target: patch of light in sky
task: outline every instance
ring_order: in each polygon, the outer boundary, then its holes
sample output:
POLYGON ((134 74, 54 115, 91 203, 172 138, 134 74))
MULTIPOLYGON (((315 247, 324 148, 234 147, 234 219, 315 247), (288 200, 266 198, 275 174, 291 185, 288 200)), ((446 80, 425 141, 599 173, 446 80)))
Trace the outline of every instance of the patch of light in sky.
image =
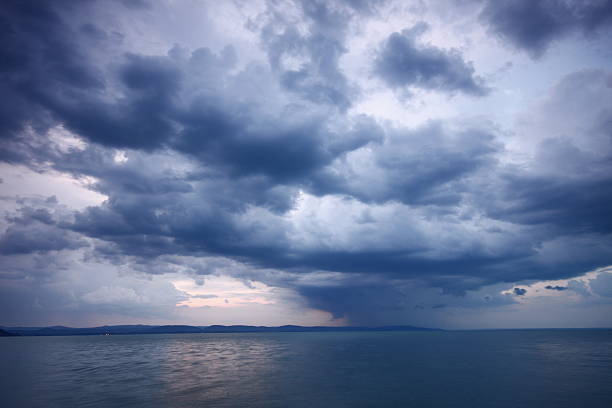
MULTIPOLYGON (((76 179, 66 174, 53 171, 48 171, 44 173, 37 173, 23 166, 17 166, 5 164, 0 164, 0 174, 2 174, 2 183, 0 183, 0 195, 4 196, 10 193, 11 196, 24 197, 46 197, 55 196, 60 203, 74 209, 81 209, 91 206, 99 205, 108 198, 107 197, 88 188, 95 180, 91 177, 76 179)), ((6 207, 6 201, 1 205, 6 209, 11 209, 6 207)))
POLYGON ((243 281, 226 276, 207 275, 204 280, 204 283, 201 285, 190 279, 184 279, 172 281, 176 289, 185 293, 190 299, 178 303, 177 306, 198 307, 206 306, 217 307, 237 307, 252 304, 273 304, 277 302, 274 299, 274 289, 260 282, 248 282, 248 284, 243 281))

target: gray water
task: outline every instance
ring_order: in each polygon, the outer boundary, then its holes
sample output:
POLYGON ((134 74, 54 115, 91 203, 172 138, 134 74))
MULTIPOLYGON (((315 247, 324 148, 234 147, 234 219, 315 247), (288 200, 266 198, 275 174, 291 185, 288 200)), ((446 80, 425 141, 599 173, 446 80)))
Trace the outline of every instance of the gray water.
POLYGON ((6 407, 392 407, 612 407, 612 330, 562 331, 386 332, 334 333, 179 334, 151 335, 0 338, 0 406, 6 407))

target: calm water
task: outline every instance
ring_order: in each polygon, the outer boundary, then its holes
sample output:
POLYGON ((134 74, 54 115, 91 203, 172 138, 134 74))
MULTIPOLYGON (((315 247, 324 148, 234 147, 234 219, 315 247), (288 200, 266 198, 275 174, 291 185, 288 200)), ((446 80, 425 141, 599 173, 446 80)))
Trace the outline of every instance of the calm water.
POLYGON ((211 334, 0 338, 0 405, 6 407, 334 407, 612 407, 612 331, 487 331, 481 332, 403 332, 211 334))

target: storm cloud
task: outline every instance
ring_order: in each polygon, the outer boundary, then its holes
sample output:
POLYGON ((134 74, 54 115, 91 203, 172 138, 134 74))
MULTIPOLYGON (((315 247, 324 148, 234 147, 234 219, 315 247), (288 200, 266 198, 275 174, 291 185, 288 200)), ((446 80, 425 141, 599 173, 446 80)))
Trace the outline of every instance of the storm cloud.
MULTIPOLYGON (((0 239, 3 273, 15 314, 18 293, 27 293, 29 279, 40 294, 31 299, 53 299, 53 280, 71 281, 70 273, 101 273, 94 287, 84 283, 56 307, 138 316, 172 316, 174 304, 224 298, 215 294, 188 295, 156 279, 180 276, 198 281, 209 275, 229 275, 248 286, 255 281, 279 290, 300 307, 329 312, 334 318, 362 324, 389 323, 440 316, 448 310, 505 307, 533 294, 513 285, 575 277, 612 262, 612 225, 607 204, 612 198, 612 73, 602 66, 563 69, 539 95, 525 94, 530 103, 516 107, 513 92, 522 92, 521 78, 495 84, 496 62, 470 51, 471 44, 507 42, 545 60, 545 48, 574 31, 595 33, 605 29, 609 21, 604 3, 580 3, 572 10, 558 2, 540 2, 516 25, 527 4, 485 3, 480 15, 465 14, 471 25, 494 32, 498 38, 474 38, 446 43, 440 16, 406 10, 407 21, 382 31, 379 24, 399 6, 393 2, 267 2, 261 7, 205 4, 211 35, 185 40, 177 27, 144 42, 142 32, 164 32, 167 3, 128 8, 123 2, 88 2, 7 2, 1 9, 1 48, 0 157, 4 171, 24 178, 44 175, 101 197, 97 202, 77 208, 36 188, 26 198, 14 191, 2 191, 3 221, 0 239), (420 122, 365 109, 363 103, 378 93, 389 92, 388 106, 423 116, 420 122), (213 22, 216 15, 237 18, 236 29, 227 33, 213 22), (499 112, 511 112, 515 121, 498 122, 487 106, 501 99, 499 112), (432 103, 430 98, 440 98, 440 112, 418 108, 432 103), (405 100, 397 92, 419 90, 405 100), (540 31, 533 31, 528 24, 540 24, 540 31)), ((604 275, 590 286, 605 298, 608 279, 604 275)))
POLYGON ((574 32, 579 32, 588 36, 599 34, 608 36, 612 22, 612 5, 606 0, 581 0, 577 1, 547 0, 534 2, 529 0, 511 1, 487 1, 481 16, 488 24, 491 31, 514 46, 524 50, 534 57, 540 57, 551 44, 574 32))
POLYGON ((392 34, 384 42, 375 61, 375 73, 391 87, 413 87, 450 92, 461 92, 477 96, 483 96, 488 92, 483 80, 475 75, 475 70, 471 64, 464 61, 462 56, 458 50, 444 50, 428 45, 422 45, 418 43, 420 36, 428 30, 427 23, 421 22, 414 26, 392 34))

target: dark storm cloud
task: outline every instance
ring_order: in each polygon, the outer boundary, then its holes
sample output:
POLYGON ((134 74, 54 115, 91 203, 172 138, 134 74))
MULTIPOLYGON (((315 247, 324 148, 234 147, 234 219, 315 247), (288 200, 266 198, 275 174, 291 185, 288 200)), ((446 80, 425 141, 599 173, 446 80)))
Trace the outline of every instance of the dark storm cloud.
POLYGON ((374 72, 392 88, 412 87, 449 92, 461 92, 472 95, 479 96, 485 95, 488 91, 481 78, 475 75, 475 71, 471 63, 465 62, 458 50, 445 50, 429 45, 419 44, 419 38, 428 28, 427 23, 421 22, 411 28, 391 34, 384 42, 374 62, 374 72))
POLYGON ((451 206, 459 203, 467 186, 466 182, 472 174, 495 165, 494 155, 499 151, 500 145, 496 142, 494 130, 478 124, 454 127, 448 126, 441 122, 431 122, 415 129, 388 129, 385 138, 368 154, 361 157, 361 161, 369 163, 362 169, 355 167, 347 169, 342 162, 330 167, 317 174, 310 188, 317 194, 341 193, 355 197, 362 201, 381 203, 392 201, 398 201, 406 204, 451 206), (372 178, 376 178, 376 184, 372 186, 372 178))
MULTIPOLYGON (((445 296, 470 300, 476 307, 505 304, 512 298, 481 294, 469 299, 469 292, 494 283, 570 277, 611 261, 612 226, 606 205, 610 200, 610 152, 601 147, 592 152, 577 143, 584 139, 609 140, 610 111, 585 103, 576 108, 595 112, 594 129, 581 129, 568 141, 554 133, 540 143, 534 162, 520 168, 500 163, 505 151, 497 128, 483 120, 430 121, 416 128, 393 126, 347 110, 358 93, 339 67, 351 24, 373 12, 375 4, 368 2, 291 2, 298 18, 270 5, 259 34, 270 64, 261 66, 244 59, 232 46, 189 50, 176 46, 163 56, 111 51, 115 34, 80 8, 93 3, 11 2, 2 8, 2 82, 6 97, 0 104, 3 161, 24 164, 38 171, 53 170, 92 180, 90 188, 108 197, 103 203, 65 215, 53 210, 55 203, 21 204, 17 215, 8 216, 0 249, 10 260, 31 253, 43 262, 48 253, 91 245, 86 257, 116 265, 130 264, 149 274, 173 269, 161 266, 168 256, 220 257, 244 263, 247 278, 295 289, 310 305, 356 321, 376 322, 377 316, 414 309, 417 303, 430 311, 435 305, 405 295, 396 282, 413 279, 445 296), (270 267, 303 276, 325 270, 349 276, 337 285, 305 285, 264 272, 270 267), (47 131, 61 126, 87 143, 66 148, 47 131), (305 210, 300 205, 311 198, 317 201, 305 210), (557 172, 570 165, 573 177, 557 172)), ((488 92, 471 65, 457 52, 418 43, 423 26, 390 35, 375 60, 376 73, 391 86, 484 95, 488 92)), ((567 92, 555 96, 555 101, 572 101, 590 88, 601 89, 608 77, 602 72, 568 78, 567 92)), ((92 305, 118 296, 137 300, 130 291, 102 290, 85 297, 92 305)), ((543 112, 540 116, 559 120, 573 115, 543 112)), ((11 268, 14 275, 25 274, 25 268, 11 268)), ((209 268, 194 268, 194 273, 211 273, 209 268)))
MULTIPOLYGON (((51 89, 57 90, 58 85, 69 86, 71 90, 88 89, 98 89, 104 85, 96 69, 87 63, 87 59, 80 48, 73 32, 49 3, 28 1, 9 1, 4 3, 0 15, 3 23, 2 42, 2 73, 8 85, 19 93, 20 99, 37 98, 44 99, 51 89)), ((11 123, 15 128, 21 123, 11 123)))
POLYGON ((124 87, 124 97, 107 103, 102 96, 97 98, 90 95, 76 95, 70 99, 50 101, 49 106, 61 119, 69 129, 93 141, 106 146, 151 149, 161 146, 172 133, 173 127, 171 117, 173 113, 172 99, 178 90, 179 72, 163 57, 150 57, 127 55, 124 64, 120 67, 118 75, 124 87))
MULTIPOLYGON (((7 161, 22 161, 32 159, 25 156, 35 142, 16 136, 26 125, 41 133, 59 122, 69 129, 90 140, 104 145, 120 147, 135 147, 151 149, 160 146, 171 130, 167 112, 171 110, 167 102, 173 95, 177 79, 161 59, 128 55, 118 76, 124 87, 124 96, 114 100, 109 97, 108 78, 91 54, 98 48, 104 48, 98 43, 106 38, 104 31, 90 23, 85 28, 85 36, 78 35, 68 22, 67 13, 59 12, 78 8, 74 3, 61 2, 10 1, 4 3, 0 13, 3 30, 0 37, 2 57, 1 85, 4 96, 0 105, 1 133, 3 138, 12 135, 14 139, 3 143, 1 155, 7 161)), ((88 4, 84 3, 81 11, 85 14, 88 4)))
MULTIPOLYGON (((174 197, 166 201, 144 196, 113 198, 103 205, 78 214, 73 229, 89 236, 115 243, 115 253, 106 253, 106 257, 141 256, 151 257, 166 254, 200 255, 213 254, 234 258, 256 267, 285 269, 306 272, 310 270, 330 270, 354 274, 363 273, 390 279, 420 278, 451 293, 460 295, 484 285, 497 282, 549 277, 570 276, 575 269, 548 268, 529 259, 534 253, 527 243, 521 242, 503 249, 499 255, 486 254, 486 248, 463 251, 447 260, 427 257, 428 246, 409 246, 397 250, 381 249, 340 250, 323 247, 312 250, 295 247, 287 234, 291 228, 282 219, 267 217, 249 220, 202 196, 195 195, 191 197, 174 197)), ((383 236, 380 245, 389 246, 391 237, 383 236)))
POLYGON ((344 110, 350 106, 352 97, 356 91, 339 67, 339 58, 348 51, 345 42, 350 25, 359 14, 368 14, 375 8, 376 2, 368 1, 331 2, 302 0, 283 4, 280 8, 271 5, 268 14, 269 21, 261 30, 261 37, 266 47, 270 64, 279 75, 280 83, 287 89, 312 102, 329 104, 344 110), (308 32, 302 33, 297 29, 298 22, 294 21, 283 12, 286 8, 299 10, 303 19, 308 25, 308 32))
POLYGON ((360 129, 341 135, 327 129, 327 119, 317 114, 309 115, 302 112, 295 112, 297 121, 280 117, 273 118, 249 117, 242 116, 243 122, 237 121, 235 116, 214 109, 210 111, 193 112, 193 116, 184 121, 185 128, 176 144, 177 149, 195 157, 203 162, 225 168, 231 175, 239 177, 260 174, 282 182, 299 179, 328 164, 335 158, 368 142, 378 135, 363 133, 360 129))
POLYGON ((16 214, 9 214, 4 218, 8 225, 4 233, 0 235, 0 254, 7 255, 41 253, 50 251, 71 250, 79 249, 88 245, 84 238, 63 228, 59 224, 66 220, 66 214, 56 211, 57 199, 53 196, 41 201, 32 203, 24 200, 18 200, 20 205, 16 214))
POLYGON ((514 46, 525 50, 535 57, 540 57, 553 42, 573 32, 579 31, 588 35, 594 34, 601 30, 604 36, 612 23, 612 3, 606 0, 580 0, 576 1, 550 0, 535 1, 527 0, 503 1, 488 0, 482 12, 481 17, 488 24, 491 31, 514 46))
MULTIPOLYGON (((260 111, 256 101, 262 94, 248 94, 243 82, 254 84, 262 81, 254 76, 260 71, 248 69, 236 77, 228 77, 227 71, 235 61, 232 48, 228 47, 218 56, 203 48, 186 55, 175 49, 166 56, 143 56, 130 54, 120 57, 117 69, 104 73, 94 65, 69 27, 49 5, 45 3, 46 14, 37 13, 32 24, 43 25, 48 29, 29 30, 29 14, 18 6, 8 8, 7 17, 15 27, 16 35, 6 40, 12 48, 25 49, 20 65, 8 64, 7 82, 14 92, 25 98, 18 114, 12 112, 18 104, 7 105, 7 117, 15 118, 11 126, 19 131, 37 110, 36 118, 50 118, 41 131, 58 122, 82 137, 104 146, 151 150, 168 146, 194 156, 208 165, 215 165, 235 176, 261 174, 276 179, 291 179, 304 176, 347 151, 368 143, 370 136, 358 130, 340 135, 331 132, 324 112, 317 112, 308 107, 292 106, 280 107, 280 114, 271 115, 260 111), (191 99, 178 101, 177 95, 190 92, 193 87, 198 90, 191 99), (246 98, 246 103, 236 104, 230 95, 233 91, 236 97, 246 98), (41 59, 41 53, 54 55, 53 60, 41 59), (108 94, 115 92, 122 96, 108 98, 108 94)), ((3 146, 3 155, 7 161, 29 161, 41 151, 49 150, 44 141, 16 138, 3 146)), ((327 7, 306 3, 302 6, 315 24, 327 24, 327 7)), ((316 72, 315 77, 330 75, 329 84, 337 84, 335 61, 320 69, 327 73, 316 72)), ((311 40, 313 47, 321 41, 311 40)), ((331 105, 345 103, 332 100, 331 105)), ((313 60, 326 60, 317 56, 313 60)))
POLYGON ((534 149, 533 166, 529 170, 510 168, 497 171, 499 181, 497 188, 489 191, 491 200, 487 203, 483 203, 489 216, 520 224, 555 229, 557 234, 594 234, 609 235, 612 231, 612 222, 607 204, 612 198, 612 150, 610 146, 612 114, 609 108, 612 103, 612 88, 610 84, 610 73, 602 70, 583 70, 568 75, 555 86, 543 105, 536 106, 526 119, 535 123, 535 131, 524 136, 540 138, 534 149))
MULTIPOLYGON (((427 173, 419 173, 420 169, 435 169, 436 160, 455 167, 451 171, 438 173, 453 175, 450 179, 440 177, 442 184, 478 170, 469 187, 453 184, 448 190, 461 198, 438 202, 448 207, 448 214, 454 214, 466 197, 474 208, 480 208, 493 217, 528 229, 493 255, 485 256, 478 251, 467 251, 448 261, 424 258, 419 255, 432 246, 406 248, 396 251, 375 250, 333 251, 325 248, 315 251, 287 250, 283 240, 269 241, 273 246, 259 245, 254 248, 243 241, 246 230, 236 233, 233 240, 215 243, 214 247, 223 253, 253 260, 259 265, 284 268, 302 267, 353 272, 376 273, 392 277, 428 275, 431 282, 450 292, 460 293, 487 283, 502 281, 564 277, 605 264, 609 261, 611 255, 605 243, 610 241, 606 215, 600 195, 607 194, 607 165, 610 152, 600 149, 598 158, 582 154, 565 155, 564 149, 557 149, 545 140, 543 146, 546 155, 538 156, 537 160, 556 169, 557 162, 583 169, 578 177, 568 180, 561 174, 515 171, 512 176, 496 166, 495 161, 488 158, 497 150, 490 133, 472 130, 448 134, 435 127, 426 129, 408 143, 404 151, 400 145, 390 145, 389 150, 373 148, 381 157, 382 167, 387 169, 389 164, 402 165, 398 181, 411 177, 428 179, 423 185, 436 185, 435 178, 430 178, 427 173), (551 264, 541 263, 534 257, 538 251, 559 260, 551 264), (418 151, 419 140, 428 140, 428 150, 418 151), (411 150, 424 160, 411 161, 411 150), (439 275, 456 275, 458 279, 444 280, 439 275), (571 250, 574 258, 560 257, 571 250), (463 160, 457 154, 463 150, 467 152, 463 160), (546 240, 550 242, 544 250, 539 249, 546 240), (530 184, 533 177, 539 178, 539 182, 530 184), (460 171, 465 163, 467 172, 460 171), (576 238, 565 238, 573 233, 576 238), (589 188, 598 182, 596 189, 589 188)), ((597 75, 568 77, 567 81, 578 83, 584 90, 605 80, 605 76, 597 75)), ((378 188, 394 178, 384 171, 369 188, 378 188)), ((598 132, 609 119, 605 110, 595 114, 600 122, 592 122, 598 132)), ((380 201, 392 200, 402 196, 401 184, 392 184, 389 190, 395 193, 380 201)), ((406 193, 408 203, 418 203, 419 191, 415 188, 406 193)), ((592 140, 608 137, 606 131, 588 136, 592 140)), ((364 199, 358 190, 350 190, 347 194, 364 199)), ((581 92, 568 86, 575 99, 581 92)), ((327 192, 348 192, 337 187, 327 192)), ((502 236, 509 234, 502 229, 497 229, 502 236)), ((279 224, 274 227, 283 230, 287 227, 279 224)), ((495 236, 495 229, 491 229, 491 237, 495 236)), ((190 238, 196 238, 198 234, 189 234, 190 238)))
MULTIPOLYGON (((320 269, 356 273, 361 272, 399 278, 432 275, 428 279, 448 291, 458 293, 498 279, 510 279, 517 274, 509 271, 509 262, 522 251, 522 257, 533 254, 528 245, 516 243, 499 255, 492 256, 475 247, 471 252, 446 260, 441 260, 425 256, 429 246, 405 243, 403 249, 385 249, 393 240, 393 234, 381 236, 382 249, 335 250, 323 247, 310 250, 294 246, 288 236, 292 228, 286 221, 273 214, 258 213, 246 217, 247 203, 265 197, 265 192, 248 191, 254 187, 247 182, 242 189, 239 181, 197 179, 190 190, 161 192, 157 190, 127 190, 121 187, 121 178, 109 184, 120 172, 98 172, 97 177, 105 177, 104 193, 111 195, 107 202, 76 214, 74 223, 66 227, 89 236, 114 243, 115 249, 111 252, 104 250, 101 256, 108 258, 128 256, 151 256, 167 254, 201 255, 215 254, 233 257, 258 267, 286 268, 300 270, 320 269), (438 279, 439 273, 457 278, 453 280, 438 279), (478 280, 463 279, 468 276, 484 276, 478 280)), ((133 166, 128 173, 142 171, 134 179, 157 178, 160 174, 153 174, 144 166, 128 161, 125 166, 133 166)), ((143 183, 150 184, 152 180, 143 183)))
POLYGON ((432 325, 433 314, 445 312, 450 308, 475 309, 515 304, 516 300, 512 295, 500 293, 499 289, 491 288, 487 290, 464 293, 460 295, 440 293, 439 289, 413 281, 403 281, 373 280, 371 276, 365 275, 359 279, 350 279, 340 284, 330 284, 318 286, 309 285, 303 286, 298 285, 298 292, 307 299, 312 307, 329 311, 338 317, 345 317, 355 324, 366 325, 421 321, 426 324, 432 325))
MULTIPOLYGON (((329 248, 307 249, 293 246, 287 236, 292 227, 274 213, 281 214, 292 207, 297 191, 293 188, 275 184, 262 177, 242 177, 234 179, 213 175, 183 174, 170 171, 173 161, 169 162, 168 169, 158 166, 169 159, 161 155, 156 158, 131 152, 129 160, 122 164, 114 163, 111 153, 99 148, 92 147, 83 151, 76 151, 64 156, 58 167, 64 171, 93 176, 100 180, 93 187, 110 197, 103 205, 90 208, 76 214, 74 223, 65 225, 72 230, 116 244, 115 255, 105 252, 104 257, 129 255, 148 256, 167 254, 199 254, 210 253, 234 257, 259 267, 323 269, 347 272, 366 272, 399 277, 418 276, 432 272, 432 279, 449 291, 458 292, 483 284, 485 280, 475 282, 458 280, 450 281, 437 280, 435 272, 456 276, 479 275, 500 263, 507 263, 521 251, 523 257, 532 254, 530 246, 516 242, 512 244, 512 249, 493 256, 475 248, 463 259, 455 257, 446 261, 423 257, 429 246, 416 243, 411 245, 405 244, 403 249, 386 249, 395 239, 393 234, 381 234, 381 249, 335 250, 329 248), (249 216, 245 214, 252 204, 271 210, 271 214, 259 213, 249 216)), ((396 154, 394 161, 399 164, 406 160, 403 171, 413 173, 429 160, 445 160, 453 163, 445 136, 441 136, 442 145, 432 150, 414 151, 415 157, 428 151, 433 155, 411 164, 410 154, 406 151, 406 159, 396 154)), ((417 187, 412 191, 401 191, 386 198, 400 197, 404 194, 412 194, 415 201, 422 192, 417 187)), ((501 270, 499 275, 490 275, 489 282, 499 278, 510 279, 511 274, 501 270)), ((458 201, 443 200, 438 205, 449 206, 450 213, 458 201)), ((472 155, 481 150, 486 154, 490 147, 481 148, 477 142, 475 150, 467 150, 472 155)), ((456 169, 447 172, 461 179, 462 173, 456 169)), ((432 180, 430 175, 415 173, 415 178, 422 177, 432 180)), ((425 133, 432 140, 436 140, 431 133, 425 133)), ((391 183, 389 190, 398 187, 391 183)), ((440 183, 447 182, 445 175, 440 183)), ((389 152, 399 149, 393 146, 389 152)), ((460 160, 468 163, 467 157, 460 160)))
MULTIPOLYGON (((0 103, 0 137, 5 138, 13 136, 22 129, 26 122, 38 130, 44 130, 50 123, 49 115, 41 105, 44 96, 42 90, 45 86, 53 87, 56 83, 65 83, 71 88, 82 88, 99 87, 100 83, 96 75, 79 62, 81 59, 77 49, 70 48, 74 43, 66 26, 62 24, 60 16, 46 2, 16 1, 3 2, 0 13, 0 58, 2 62, 0 74, 0 86, 3 97, 0 103)), ((6 159, 12 156, 3 150, 2 158, 6 159)))
POLYGON ((77 249, 88 245, 82 238, 81 238, 61 229, 55 228, 41 224, 30 225, 18 227, 12 226, 8 228, 0 238, 0 254, 8 255, 15 254, 26 254, 34 252, 42 252, 67 249, 77 249))
POLYGON ((611 179, 607 177, 600 179, 564 180, 554 177, 523 175, 508 175, 502 176, 502 187, 500 200, 507 200, 505 205, 498 205, 489 212, 490 216, 522 224, 538 225, 547 224, 572 233, 588 232, 597 233, 612 233, 612 219, 608 218, 609 211, 605 203, 612 199, 611 179))
POLYGON ((380 320, 380 315, 397 313, 412 305, 411 301, 405 297, 402 293, 387 285, 376 284, 364 286, 360 285, 351 285, 339 287, 305 287, 299 289, 299 293, 307 299, 312 307, 328 311, 338 318, 347 316, 347 313, 351 315, 355 324, 369 324, 380 320))

